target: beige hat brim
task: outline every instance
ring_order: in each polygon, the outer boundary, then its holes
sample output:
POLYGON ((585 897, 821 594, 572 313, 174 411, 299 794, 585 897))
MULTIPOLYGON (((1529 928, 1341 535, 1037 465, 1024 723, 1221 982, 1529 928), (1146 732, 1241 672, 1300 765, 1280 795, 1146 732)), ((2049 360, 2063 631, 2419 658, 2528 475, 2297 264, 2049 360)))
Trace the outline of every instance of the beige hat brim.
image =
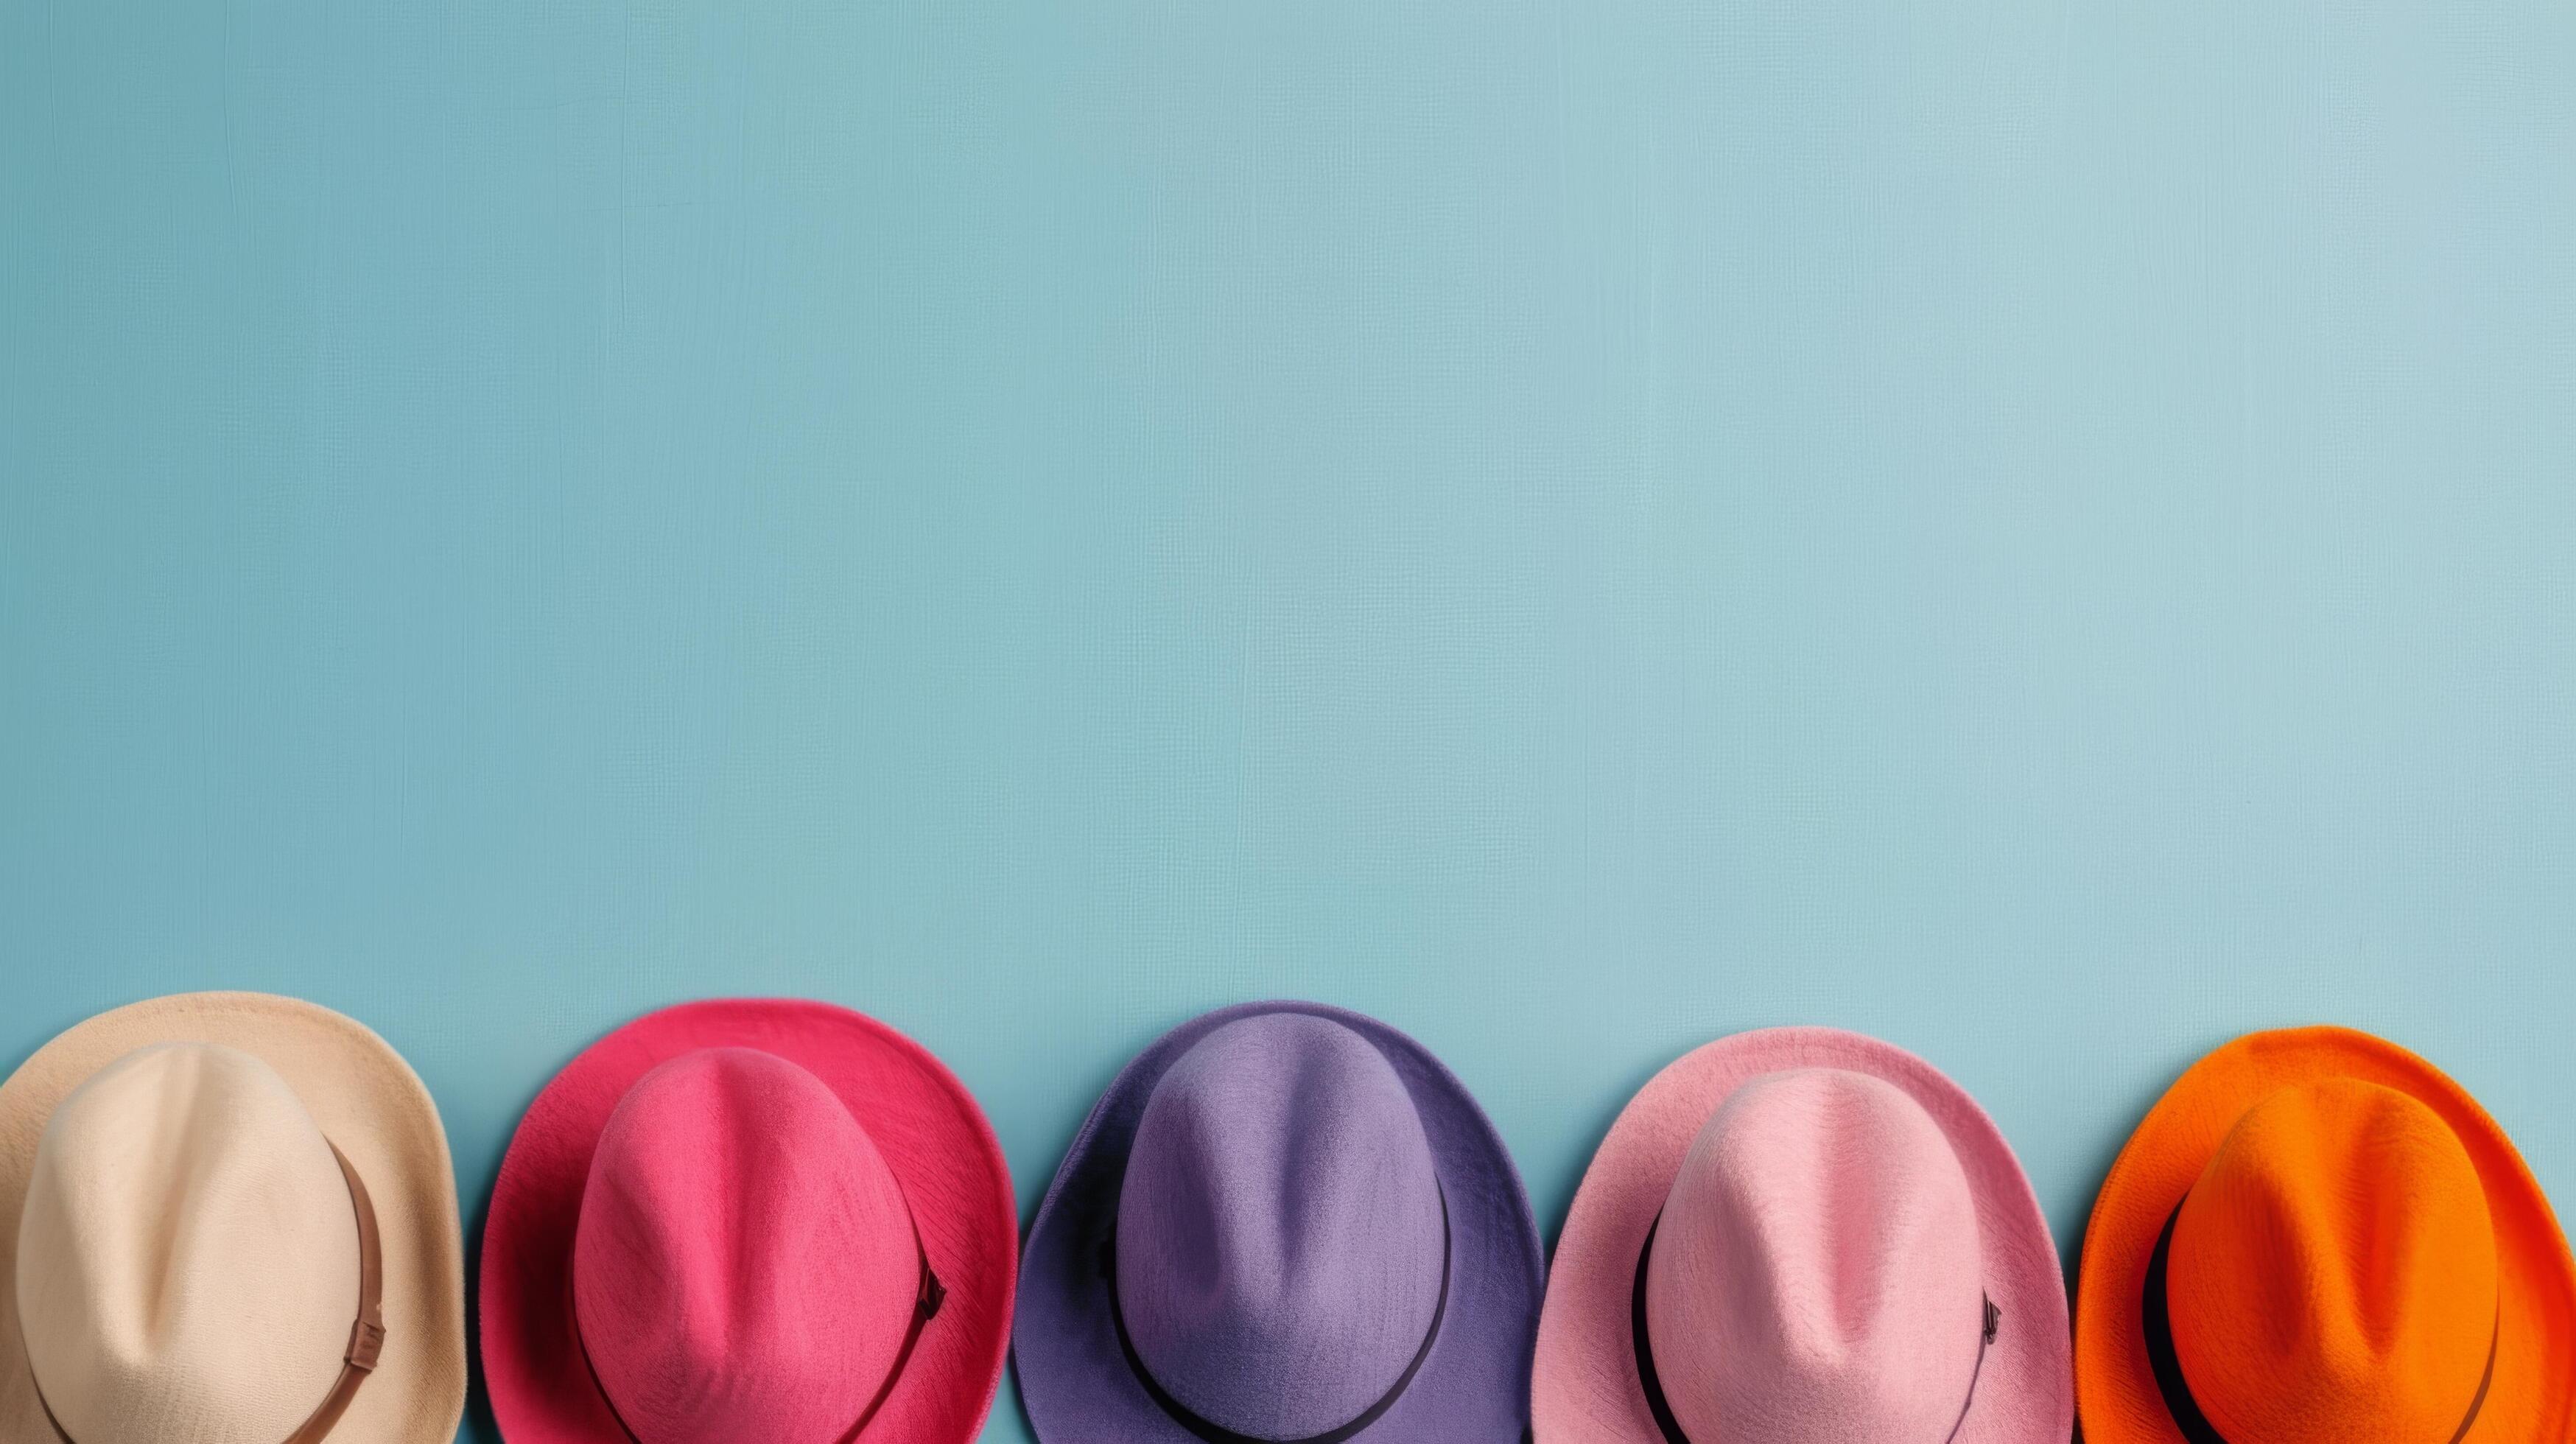
POLYGON ((371 1444, 453 1444, 467 1386, 461 1228, 449 1149, 435 1103, 407 1062, 371 1030, 345 1016, 300 1000, 257 993, 219 992, 164 996, 112 1010, 79 1023, 40 1048, 0 1086, 0 1444, 55 1444, 30 1373, 17 1310, 15 1266, 19 1224, 38 1143, 57 1104, 100 1069, 139 1048, 169 1042, 205 1042, 240 1050, 262 1059, 292 1086, 328 1139, 346 1155, 369 1190, 383 1238, 385 1350, 332 1437, 371 1444))

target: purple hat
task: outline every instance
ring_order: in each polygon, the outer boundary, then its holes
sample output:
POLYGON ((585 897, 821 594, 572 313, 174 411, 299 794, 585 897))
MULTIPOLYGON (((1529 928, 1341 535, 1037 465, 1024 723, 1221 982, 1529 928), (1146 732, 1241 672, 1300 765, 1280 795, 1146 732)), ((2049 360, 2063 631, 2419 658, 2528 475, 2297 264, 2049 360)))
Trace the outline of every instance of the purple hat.
POLYGON ((1527 1431, 1532 1352, 1545 1275, 1535 1220, 1508 1151, 1459 1081, 1415 1041, 1380 1022, 1323 1005, 1280 1001, 1208 1013, 1163 1037, 1121 1071, 1076 1138, 1030 1230, 1013 1342, 1022 1398, 1038 1437, 1051 1444, 1515 1444, 1527 1431))

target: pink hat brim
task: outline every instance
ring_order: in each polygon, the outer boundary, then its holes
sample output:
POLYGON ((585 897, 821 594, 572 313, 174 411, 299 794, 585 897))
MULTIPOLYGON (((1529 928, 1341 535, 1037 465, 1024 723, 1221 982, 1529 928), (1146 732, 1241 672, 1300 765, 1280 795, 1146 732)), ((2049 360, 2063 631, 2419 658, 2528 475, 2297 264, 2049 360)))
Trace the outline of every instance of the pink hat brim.
POLYGON ((869 1440, 921 1444, 962 1444, 976 1437, 988 1415, 1007 1356, 1017 1264, 1017 1214, 1006 1163, 987 1119, 960 1081, 928 1051, 884 1024, 836 1005, 794 1000, 721 1000, 680 1005, 633 1020, 582 1052, 545 1087, 520 1122, 501 1167, 490 1207, 481 1257, 481 1356, 496 1418, 510 1444, 627 1444, 627 1435, 599 1392, 576 1337, 568 1282, 574 1237, 593 1152, 611 1113, 633 1082, 664 1061, 710 1047, 746 1046, 787 1058, 822 1080, 859 1119, 900 1183, 931 1263, 949 1295, 866 1434, 869 1440))
POLYGON ((1702 1046, 1665 1067, 1625 1107, 1596 1153, 1573 1202, 1551 1269, 1534 1364, 1533 1419, 1537 1444, 1665 1444, 1639 1382, 1632 1339, 1632 1297, 1640 1255, 1693 1140, 1712 1113, 1745 1082, 1770 1072, 1821 1067, 1859 1072, 1894 1084, 1916 1100, 1945 1132, 1965 1171, 1977 1204, 1988 1294, 2003 1314, 1954 1444, 2062 1444, 2071 1436, 2074 1414, 2068 1302, 2057 1250, 2027 1177, 1996 1125, 1964 1090, 1919 1057, 1887 1043, 1843 1030, 1801 1027, 1751 1031, 1702 1046))

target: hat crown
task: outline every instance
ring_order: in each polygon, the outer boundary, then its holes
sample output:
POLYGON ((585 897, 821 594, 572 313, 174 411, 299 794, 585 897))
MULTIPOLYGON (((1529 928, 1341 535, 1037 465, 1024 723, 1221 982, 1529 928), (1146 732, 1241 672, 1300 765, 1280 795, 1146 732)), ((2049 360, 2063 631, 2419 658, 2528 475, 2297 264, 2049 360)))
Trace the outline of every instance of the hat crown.
POLYGON ((2498 1329, 2498 1258, 2493 1224, 2478 1168, 2450 1126, 2428 1105, 2394 1088, 2343 1078, 2279 1090, 2243 1115, 2208 1163, 2174 1219, 2167 1287, 2175 1351, 2195 1401, 2218 1429, 2237 1444, 2313 1444, 2362 1438, 2447 1440, 2458 1430, 2478 1394, 2498 1329))
POLYGON ((102 1069, 65 1098, 47 1122, 30 1175, 17 1246, 17 1301, 31 1367, 50 1409, 70 1436, 87 1444, 184 1438, 218 1444, 276 1444, 310 1416, 336 1381, 359 1299, 360 1250, 351 1197, 329 1143, 289 1084, 261 1059, 209 1043, 173 1043, 138 1050, 102 1069))
POLYGON ((1383 1398, 1406 1373, 1435 1322, 1446 1265, 1445 1209, 1429 1141, 1404 1081, 1373 1043, 1338 1021, 1282 1012, 1245 1018, 1215 1029, 1196 1042, 1159 1079, 1139 1119, 1120 1193, 1114 1286, 1135 1350, 1158 1384, 1189 1409, 1225 1429, 1267 1438, 1298 1438, 1342 1427, 1383 1398))
POLYGON ((833 1440, 856 1424, 892 1371, 920 1285, 920 1246, 900 1187, 865 1129, 828 1085, 787 1059, 749 1048, 699 1050, 662 1063, 627 1090, 600 1136, 582 1201, 574 1253, 575 1309, 583 1347, 620 1420, 645 1444, 683 1444, 700 1439, 833 1440))
POLYGON ((1708 1119, 1686 1155, 1657 1227, 1647 1271, 1647 1318, 1660 1382, 1677 1421, 1694 1439, 1791 1443, 1818 1439, 1943 1444, 1959 1421, 1979 1365, 1985 1304, 1978 1218, 1969 1181, 1943 1129, 1911 1096, 1886 1081, 1853 1071, 1813 1067, 1762 1075, 1743 1083, 1708 1119))

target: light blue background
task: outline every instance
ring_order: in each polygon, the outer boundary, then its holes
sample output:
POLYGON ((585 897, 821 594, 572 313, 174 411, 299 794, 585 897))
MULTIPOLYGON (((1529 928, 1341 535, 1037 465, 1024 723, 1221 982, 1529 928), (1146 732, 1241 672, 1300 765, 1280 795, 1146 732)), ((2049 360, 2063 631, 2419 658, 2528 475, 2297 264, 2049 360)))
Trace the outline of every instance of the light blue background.
MULTIPOLYGON (((0 1064, 91 1011, 162 991, 237 986, 302 993, 367 1020, 412 1058, 443 1106, 472 1217, 525 1101, 586 1039, 655 1004, 716 993, 810 993, 875 1011, 938 1049, 985 1099, 1031 1206, 1077 1121, 1121 1059, 1194 1010, 1264 994, 1308 995, 1383 1014, 1453 1062, 1514 1144, 1550 1233, 1612 1112, 1666 1058, 1727 1030, 1800 1020, 1872 1030, 1923 1052, 1980 1094, 2018 1145, 2070 1255, 2098 1178, 2142 1107, 2190 1057, 2244 1028, 2328 1018, 2380 1029, 2428 1053, 2484 1096, 2564 1203, 2576 1176, 2576 10, 2558 0, 2142 5, 1878 0, 1341 0, 1304 4, 457 0, 0 0, 0 1064)), ((1007 1391, 988 1438, 1026 1438, 1007 1391)))

